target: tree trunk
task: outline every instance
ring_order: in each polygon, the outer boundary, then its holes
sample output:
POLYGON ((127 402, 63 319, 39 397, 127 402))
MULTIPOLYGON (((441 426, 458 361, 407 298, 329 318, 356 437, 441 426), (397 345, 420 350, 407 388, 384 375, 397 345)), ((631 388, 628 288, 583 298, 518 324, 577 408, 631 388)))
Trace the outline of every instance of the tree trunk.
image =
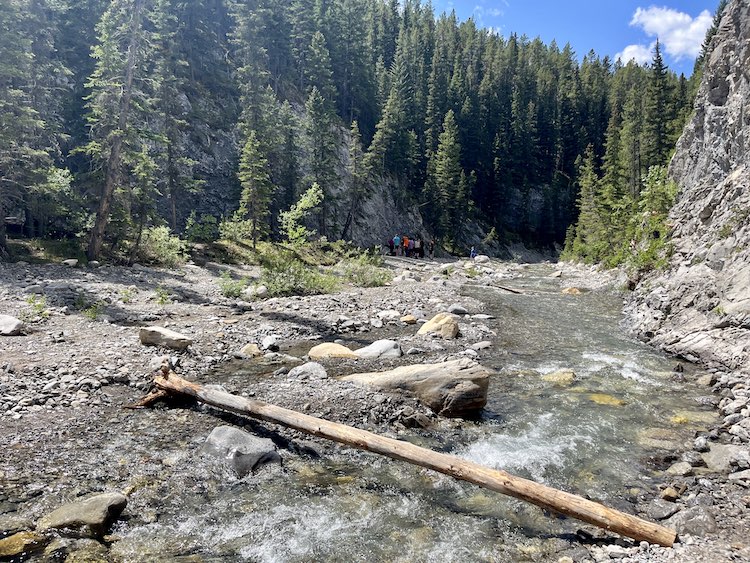
POLYGON ((171 394, 186 395, 225 410, 279 424, 317 436, 431 469, 531 503, 637 540, 671 547, 677 538, 674 531, 613 509, 575 495, 561 491, 453 456, 432 451, 406 442, 383 437, 367 431, 328 421, 258 401, 239 397, 226 392, 206 387, 186 381, 164 367, 155 378, 156 387, 171 394))
POLYGON ((130 41, 128 49, 128 57, 125 72, 125 81, 119 107, 118 130, 113 133, 114 139, 110 148, 106 171, 105 184, 101 196, 94 226, 92 230, 87 251, 88 260, 97 260, 100 256, 115 190, 120 181, 120 172, 123 137, 126 128, 133 88, 134 74, 139 35, 138 31, 141 26, 143 0, 136 0, 132 20, 130 41))

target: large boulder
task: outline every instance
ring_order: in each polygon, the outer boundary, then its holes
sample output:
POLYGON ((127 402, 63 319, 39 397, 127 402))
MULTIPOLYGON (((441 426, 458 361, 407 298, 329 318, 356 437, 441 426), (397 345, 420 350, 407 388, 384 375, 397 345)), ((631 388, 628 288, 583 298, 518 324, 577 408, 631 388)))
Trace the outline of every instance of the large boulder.
POLYGON ((37 530, 54 529, 61 530, 65 529, 76 531, 78 535, 90 537, 101 537, 111 522, 118 517, 127 505, 127 499, 122 493, 103 493, 78 501, 66 504, 40 519, 37 525, 37 530))
POLYGON ((186 336, 166 328, 157 326, 141 327, 139 334, 140 342, 145 345, 161 346, 177 350, 184 350, 193 343, 193 340, 186 336))
POLYGON ((440 335, 443 339, 453 339, 458 336, 459 330, 458 320, 456 316, 447 312, 443 312, 436 315, 422 326, 416 334, 425 335, 435 333, 440 335))
POLYGON ((0 335, 5 336, 13 336, 21 334, 24 324, 22 321, 14 317, 8 315, 0 314, 0 335))
POLYGON ((465 416, 475 414, 486 405, 487 393, 491 371, 468 358, 435 364, 419 364, 400 367, 390 371, 354 374, 343 378, 343 380, 384 390, 404 390, 413 394, 423 403, 440 415, 451 417, 465 416))
POLYGON ((343 345, 336 343, 329 342, 314 346, 308 353, 309 358, 312 360, 318 360, 330 358, 343 358, 356 359, 357 357, 353 351, 343 345))
POLYGON ((746 464, 750 463, 750 452, 746 446, 726 444, 712 444, 709 451, 702 454, 702 457, 708 469, 720 473, 730 473, 733 467, 738 467, 742 464, 746 464))
POLYGON ((203 446, 203 451, 212 455, 225 459, 241 478, 251 472, 257 467, 267 463, 280 463, 281 459, 271 439, 260 438, 233 426, 218 426, 211 432, 203 446))
POLYGON ((22 561, 26 559, 30 553, 40 550, 49 542, 45 536, 35 532, 27 531, 22 531, 0 539, 0 560, 22 561))
POLYGON ((309 379, 318 380, 327 379, 328 375, 325 369, 321 364, 314 362, 307 362, 307 363, 294 367, 288 373, 289 378, 302 379, 309 379))
POLYGON ((402 351, 398 342, 391 340, 377 340, 368 346, 354 351, 355 356, 364 359, 397 358, 402 357, 402 351))

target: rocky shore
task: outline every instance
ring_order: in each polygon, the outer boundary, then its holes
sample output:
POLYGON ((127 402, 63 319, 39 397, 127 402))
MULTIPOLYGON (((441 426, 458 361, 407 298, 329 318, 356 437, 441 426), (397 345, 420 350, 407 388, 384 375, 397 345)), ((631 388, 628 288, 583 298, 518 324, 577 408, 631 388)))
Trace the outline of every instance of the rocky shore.
MULTIPOLYGON (((181 376, 210 385, 215 370, 230 372, 228 391, 395 437, 425 427, 449 429, 457 422, 436 414, 440 407, 405 391, 373 388, 340 380, 337 376, 454 361, 474 366, 494 343, 496 319, 484 313, 481 302, 458 295, 464 284, 502 285, 523 271, 523 265, 487 261, 471 264, 388 259, 394 274, 393 284, 379 288, 347 288, 332 295, 244 300, 223 297, 219 282, 222 272, 253 279, 259 272, 253 267, 190 264, 175 270, 136 267, 0 264, 0 313, 22 322, 0 338, 0 452, 0 558, 12 559, 27 551, 40 560, 135 561, 106 526, 123 510, 131 525, 159 518, 155 509, 186 450, 194 450, 220 422, 211 408, 199 407, 191 417, 178 410, 125 411, 122 406, 138 401, 150 387, 154 371, 167 359, 181 376), (80 530, 72 537, 49 525, 55 510, 93 495, 109 495, 95 502, 95 517, 76 515, 63 526, 80 530), (149 325, 170 329, 189 342, 166 340, 159 346, 147 345, 140 332, 149 325), (353 355, 316 356, 313 347, 336 341, 353 355), (439 313, 447 313, 432 332, 418 334, 439 313), (363 352, 375 341, 391 341, 378 352, 363 352), (170 452, 158 458, 151 452, 160 449, 170 452)), ((659 498, 644 499, 638 507, 641 515, 679 529, 682 541, 672 549, 612 539, 592 528, 582 525, 579 539, 561 546, 551 560, 696 561, 736 561, 750 558, 747 517, 750 503, 750 462, 745 435, 731 428, 748 428, 748 381, 736 372, 715 370, 712 382, 724 423, 697 436, 692 450, 676 452, 659 498)), ((328 456, 341 448, 290 430, 270 428, 226 415, 221 418, 271 440, 284 457, 328 456)), ((567 265, 550 274, 560 278, 560 289, 602 290, 620 283, 611 276, 567 265)), ((263 457, 244 450, 234 454, 244 466, 263 457)))

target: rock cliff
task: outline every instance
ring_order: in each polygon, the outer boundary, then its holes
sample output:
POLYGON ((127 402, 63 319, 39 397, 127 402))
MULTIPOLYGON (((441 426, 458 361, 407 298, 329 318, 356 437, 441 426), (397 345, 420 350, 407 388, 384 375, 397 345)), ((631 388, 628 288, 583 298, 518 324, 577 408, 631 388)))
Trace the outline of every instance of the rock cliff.
POLYGON ((632 327, 640 337, 670 352, 705 363, 735 370, 750 371, 750 208, 750 0, 733 0, 726 8, 718 31, 713 40, 695 103, 694 114, 678 142, 676 152, 670 165, 670 174, 680 188, 677 202, 669 215, 673 227, 671 239, 673 251, 667 269, 643 278, 625 309, 632 327))

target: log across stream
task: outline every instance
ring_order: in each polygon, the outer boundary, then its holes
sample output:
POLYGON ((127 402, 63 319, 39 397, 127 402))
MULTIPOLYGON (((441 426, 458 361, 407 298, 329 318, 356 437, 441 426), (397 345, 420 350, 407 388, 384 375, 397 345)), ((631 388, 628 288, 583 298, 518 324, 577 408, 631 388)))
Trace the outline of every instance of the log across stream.
POLYGON ((672 530, 575 495, 447 454, 441 453, 338 423, 328 421, 262 402, 241 397, 213 388, 204 387, 181 378, 164 367, 156 376, 154 382, 159 391, 144 400, 144 406, 156 399, 171 395, 191 397, 207 404, 235 413, 282 425, 320 437, 417 465, 499 492, 631 538, 665 546, 672 546, 676 539, 676 532, 672 530))

